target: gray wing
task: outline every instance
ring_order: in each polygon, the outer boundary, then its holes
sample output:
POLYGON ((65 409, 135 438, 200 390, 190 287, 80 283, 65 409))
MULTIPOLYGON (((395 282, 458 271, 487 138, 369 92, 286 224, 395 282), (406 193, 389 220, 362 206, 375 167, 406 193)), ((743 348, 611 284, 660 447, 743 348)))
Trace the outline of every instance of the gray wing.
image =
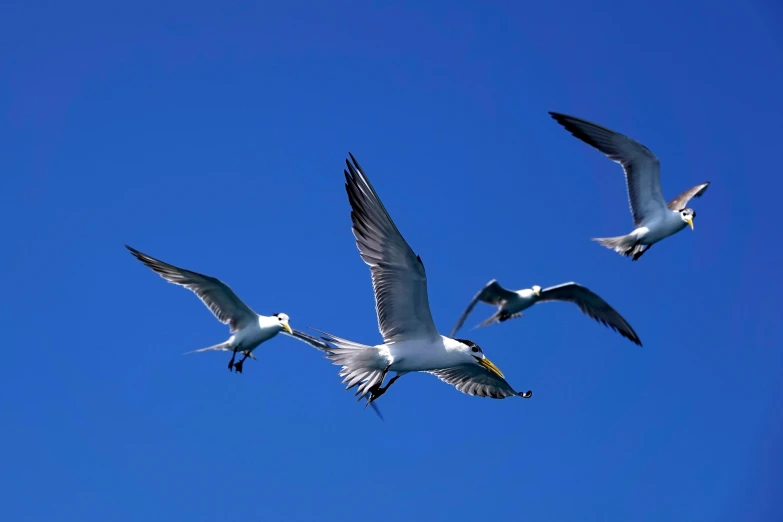
POLYGON ((529 391, 524 393, 515 391, 508 382, 483 367, 473 364, 465 364, 448 368, 426 372, 436 376, 441 380, 456 387, 458 391, 470 395, 500 399, 516 396, 528 398, 533 394, 529 391))
POLYGON ((582 119, 550 111, 552 117, 576 137, 600 151, 623 167, 625 174, 629 200, 635 226, 639 226, 647 217, 663 211, 666 205, 660 186, 660 164, 658 158, 645 146, 634 140, 614 131, 582 119))
POLYGON ((412 250, 396 227, 370 182, 354 157, 349 155, 353 163, 346 160, 348 169, 344 171, 346 180, 346 190, 351 207, 352 228, 361 257, 371 270, 379 329, 386 343, 412 339, 439 339, 440 337, 431 315, 428 299, 426 274, 422 261, 412 250))
POLYGON ((473 298, 449 334, 452 338, 462 326, 469 315, 475 306, 479 301, 489 304, 499 306, 512 299, 518 296, 517 294, 501 286, 497 281, 493 279, 482 288, 473 298))
POLYGON ((710 183, 711 182, 706 182, 693 187, 683 192, 669 202, 668 207, 670 210, 677 211, 685 209, 690 199, 701 197, 706 191, 710 183))
POLYGON ((292 328, 292 333, 290 334, 284 330, 281 332, 307 344, 319 350, 328 354, 332 353, 333 347, 324 341, 292 328))
POLYGON ((229 325, 232 334, 251 322, 257 320, 258 315, 239 299, 233 291, 225 284, 215 278, 180 268, 151 257, 125 244, 128 250, 139 260, 169 282, 182 286, 194 292, 211 311, 218 320, 229 325))
POLYGON ((638 336, 628 322, 604 300, 599 296, 587 288, 574 282, 570 282, 541 290, 538 302, 551 301, 565 301, 575 303, 583 313, 619 333, 641 347, 642 344, 638 336))

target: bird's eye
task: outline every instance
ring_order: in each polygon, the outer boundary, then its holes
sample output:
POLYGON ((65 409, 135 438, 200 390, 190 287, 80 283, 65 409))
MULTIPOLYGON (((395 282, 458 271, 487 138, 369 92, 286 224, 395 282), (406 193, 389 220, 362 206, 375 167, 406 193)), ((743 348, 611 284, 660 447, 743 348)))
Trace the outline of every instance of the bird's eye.
POLYGON ((476 346, 474 346, 473 345, 472 350, 474 353, 478 353, 479 352, 479 348, 476 346))

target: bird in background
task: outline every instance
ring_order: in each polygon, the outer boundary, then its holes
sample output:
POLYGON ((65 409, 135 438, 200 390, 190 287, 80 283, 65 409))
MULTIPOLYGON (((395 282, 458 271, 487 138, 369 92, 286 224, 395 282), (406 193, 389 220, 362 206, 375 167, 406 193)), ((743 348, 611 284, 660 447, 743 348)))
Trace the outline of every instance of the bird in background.
POLYGON ((335 364, 342 367, 340 373, 347 390, 357 386, 358 401, 367 396, 367 405, 371 404, 402 376, 411 372, 431 373, 466 394, 500 399, 514 396, 529 398, 533 392, 518 393, 505 380, 503 374, 485 355, 482 349, 472 341, 446 337, 439 334, 432 317, 428 300, 427 277, 421 258, 415 254, 398 230, 367 177, 354 157, 350 155, 350 161, 346 160, 345 186, 351 208, 352 229, 360 255, 370 269, 375 297, 378 325, 384 343, 373 346, 361 344, 320 331, 324 340, 334 346, 326 356, 335 364), (390 370, 396 373, 384 388, 383 381, 390 370))
POLYGON ((688 226, 693 229, 696 212, 686 204, 693 198, 702 196, 710 185, 709 181, 695 186, 681 193, 667 204, 663 197, 660 182, 660 163, 657 157, 644 145, 626 136, 591 122, 576 117, 554 112, 548 112, 552 117, 574 136, 592 146, 623 167, 625 174, 631 212, 633 217, 634 229, 631 233, 615 237, 593 238, 593 240, 623 256, 632 256, 632 260, 636 261, 656 243, 678 232, 688 226))
POLYGON ((231 335, 228 340, 218 344, 186 353, 195 353, 215 350, 233 352, 228 365, 229 370, 235 369, 237 373, 242 373, 243 363, 260 344, 272 338, 280 332, 284 332, 299 340, 315 346, 307 339, 314 339, 304 333, 293 331, 289 324, 289 317, 284 313, 277 313, 271 316, 259 315, 247 306, 226 284, 215 278, 177 267, 154 258, 126 245, 131 254, 162 277, 171 283, 183 286, 194 292, 211 311, 219 321, 229 326, 231 335), (243 354, 243 358, 239 362, 235 362, 237 353, 243 354))
POLYGON ((602 298, 587 288, 574 282, 565 283, 543 289, 536 284, 531 288, 514 291, 505 288, 493 279, 486 284, 473 298, 451 331, 450 336, 453 337, 462 326, 469 315, 478 302, 486 303, 497 307, 496 312, 476 327, 482 327, 523 316, 523 311, 538 303, 558 301, 575 303, 583 313, 610 328, 637 345, 642 346, 641 340, 628 322, 602 298))

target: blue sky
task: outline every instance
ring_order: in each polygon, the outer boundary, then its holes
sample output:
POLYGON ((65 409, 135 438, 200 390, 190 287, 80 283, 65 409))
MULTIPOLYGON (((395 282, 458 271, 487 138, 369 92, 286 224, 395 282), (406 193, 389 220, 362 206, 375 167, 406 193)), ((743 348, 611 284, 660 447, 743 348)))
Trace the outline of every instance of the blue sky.
MULTIPOLYGON (((4 520, 398 520, 763 521, 780 519, 783 505, 772 484, 783 479, 780 290, 781 245, 777 233, 781 172, 778 164, 783 82, 783 11, 775 2, 596 2, 266 2, 4 3, 0 10, 0 214, 3 222, 4 360, 0 368, 0 512, 4 520), (312 326, 365 343, 379 342, 369 275, 354 246, 341 169, 349 150, 360 160, 404 236, 427 265, 432 315, 446 333, 473 294, 492 277, 513 289, 575 280, 598 292, 627 318, 645 343, 641 349, 564 304, 540 305, 515 322, 461 334, 479 343, 517 389, 533 389, 533 399, 496 401, 463 395, 429 375, 408 375, 379 401, 387 422, 381 422, 343 390, 336 368, 306 345, 281 336, 262 346, 241 377, 226 371, 226 354, 181 354, 225 339, 227 331, 190 292, 164 282, 125 252, 125 243, 166 261, 219 277, 260 313, 287 312, 296 328, 312 326), (588 240, 631 231, 621 169, 567 133, 546 114, 550 110, 574 114, 628 134, 649 146, 661 159, 663 190, 668 198, 705 179, 713 182, 705 197, 695 201, 695 231, 684 230, 634 264, 588 240)), ((484 305, 468 321, 470 327, 492 312, 484 305)))

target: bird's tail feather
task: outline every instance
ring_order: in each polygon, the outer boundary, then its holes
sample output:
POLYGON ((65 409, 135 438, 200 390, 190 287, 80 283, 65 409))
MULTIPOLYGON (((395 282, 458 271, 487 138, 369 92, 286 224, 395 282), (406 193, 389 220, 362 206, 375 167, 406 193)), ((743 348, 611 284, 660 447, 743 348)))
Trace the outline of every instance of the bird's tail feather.
MULTIPOLYGON (((186 354, 198 353, 208 351, 232 351, 233 349, 231 346, 230 341, 225 341, 225 342, 199 349, 190 351, 185 353, 186 354)), ((249 353, 250 357, 253 356, 249 353)))
POLYGON ((507 315, 505 314, 499 309, 491 316, 482 322, 478 324, 475 328, 484 327, 488 326, 496 322, 504 322, 508 320, 518 318, 523 316, 523 312, 518 312, 513 314, 507 315))
POLYGON ((605 238, 592 238, 592 240, 597 242, 605 247, 613 250, 623 256, 634 256, 644 251, 646 246, 639 243, 636 237, 632 234, 605 238))
POLYGON ((335 347, 325 355, 333 364, 343 366, 339 374, 346 386, 346 390, 358 386, 355 395, 359 396, 358 400, 364 398, 376 384, 381 384, 385 376, 385 368, 388 364, 375 347, 358 343, 334 336, 323 331, 317 330, 323 335, 323 339, 335 347))

